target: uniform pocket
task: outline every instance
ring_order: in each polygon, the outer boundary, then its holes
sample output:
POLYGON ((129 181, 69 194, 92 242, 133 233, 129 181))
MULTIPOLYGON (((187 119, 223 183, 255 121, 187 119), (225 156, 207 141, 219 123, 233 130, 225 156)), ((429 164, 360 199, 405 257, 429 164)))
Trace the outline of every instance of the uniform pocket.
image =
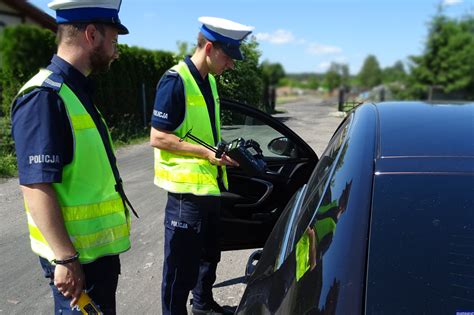
POLYGON ((181 194, 169 194, 167 205, 165 211, 165 227, 172 230, 177 231, 188 231, 200 234, 201 230, 201 220, 202 220, 199 209, 194 203, 190 202, 181 194))

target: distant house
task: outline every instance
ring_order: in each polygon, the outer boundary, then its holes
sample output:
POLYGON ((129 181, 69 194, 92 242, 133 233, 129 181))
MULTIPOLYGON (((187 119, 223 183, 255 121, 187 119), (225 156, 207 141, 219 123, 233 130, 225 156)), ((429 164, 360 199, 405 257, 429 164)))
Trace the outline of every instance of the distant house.
POLYGON ((6 26, 10 25, 27 24, 33 24, 56 32, 56 24, 55 19, 40 9, 35 6, 24 0, 0 0, 0 31, 6 26))

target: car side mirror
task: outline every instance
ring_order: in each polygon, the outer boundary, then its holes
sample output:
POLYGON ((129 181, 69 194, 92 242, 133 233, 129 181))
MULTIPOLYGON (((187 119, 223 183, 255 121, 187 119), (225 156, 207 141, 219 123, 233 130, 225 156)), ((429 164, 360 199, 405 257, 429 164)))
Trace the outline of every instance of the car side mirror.
POLYGON ((292 157, 294 157, 295 153, 295 147, 293 143, 288 138, 283 136, 284 137, 279 137, 272 140, 269 142, 268 147, 269 151, 277 155, 292 157))

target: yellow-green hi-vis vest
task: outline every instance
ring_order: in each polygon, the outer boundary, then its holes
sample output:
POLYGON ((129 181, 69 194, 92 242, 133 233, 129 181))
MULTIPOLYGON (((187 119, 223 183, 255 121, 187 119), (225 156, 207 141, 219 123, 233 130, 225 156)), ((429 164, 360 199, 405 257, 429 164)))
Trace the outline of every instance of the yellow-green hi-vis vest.
MULTIPOLYGON (((51 71, 43 69, 22 87, 17 97, 25 94, 35 88, 46 84, 55 88, 64 103, 71 127, 74 140, 73 162, 63 167, 62 182, 52 184, 57 196, 67 232, 75 248, 80 254, 80 263, 89 263, 103 256, 122 253, 130 248, 130 216, 121 197, 115 188, 115 181, 111 165, 108 159, 103 141, 93 120, 81 102, 71 89, 64 83, 54 81, 51 77, 51 71)), ((32 251, 51 261, 55 257, 50 247, 30 215, 28 206, 25 200, 32 251)))
MULTIPOLYGON (((190 193, 196 195, 219 195, 220 191, 217 179, 218 175, 218 166, 212 164, 206 159, 175 154, 168 151, 155 148, 155 161, 154 165, 155 171, 154 184, 168 191, 176 193, 190 193)), ((211 123, 205 100, 199 88, 185 62, 180 63, 171 69, 178 73, 183 81, 185 96, 185 115, 183 123, 173 132, 177 137, 182 138, 191 130, 191 134, 212 146, 214 145, 214 140, 211 123)), ((215 121, 217 133, 217 141, 221 141, 220 130, 220 107, 215 78, 209 73, 209 80, 215 105, 215 121)), ((228 187, 226 169, 222 165, 222 180, 226 190, 228 187)), ((195 143, 192 139, 186 138, 185 141, 195 143)))

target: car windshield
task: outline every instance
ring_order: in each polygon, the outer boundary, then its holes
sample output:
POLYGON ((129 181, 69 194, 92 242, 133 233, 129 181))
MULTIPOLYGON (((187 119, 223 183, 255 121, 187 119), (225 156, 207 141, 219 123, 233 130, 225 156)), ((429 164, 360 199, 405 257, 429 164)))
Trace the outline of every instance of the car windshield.
POLYGON ((421 314, 456 314, 464 312, 474 312, 474 178, 472 174, 455 175, 451 174, 401 175, 388 174, 377 176, 375 182, 369 251, 367 293, 367 314, 398 314, 402 313, 421 314))

